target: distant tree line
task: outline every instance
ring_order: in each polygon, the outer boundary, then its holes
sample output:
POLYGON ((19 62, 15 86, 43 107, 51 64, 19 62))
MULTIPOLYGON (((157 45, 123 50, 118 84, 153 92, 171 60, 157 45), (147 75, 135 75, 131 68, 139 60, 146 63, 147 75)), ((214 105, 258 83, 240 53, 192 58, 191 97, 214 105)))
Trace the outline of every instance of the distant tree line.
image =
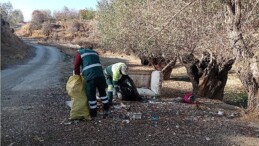
POLYGON ((5 3, 0 3, 0 12, 1 18, 8 22, 9 22, 10 25, 14 25, 20 22, 23 22, 24 21, 24 17, 22 11, 18 9, 13 10, 13 7, 11 3, 9 2, 5 3))
POLYGON ((73 27, 69 30, 74 31, 78 31, 79 27, 79 21, 86 20, 90 20, 94 19, 95 15, 95 11, 90 9, 85 9, 78 11, 71 9, 67 8, 69 7, 64 6, 64 7, 62 10, 56 11, 53 12, 53 16, 51 15, 51 11, 49 10, 34 10, 32 13, 31 27, 29 27, 33 30, 41 29, 42 28, 46 35, 47 33, 48 35, 51 23, 62 22, 66 22, 73 27))
MULTIPOLYGON (((33 25, 32 29, 39 29, 41 28, 43 23, 48 21, 48 22, 76 20, 90 20, 94 19, 95 15, 95 11, 92 9, 88 9, 88 8, 77 11, 72 9, 67 8, 69 7, 63 6, 65 7, 61 10, 54 11, 52 16, 52 12, 49 10, 34 10, 32 13, 32 17, 31 22, 33 25)), ((1 18, 8 22, 12 25, 19 23, 24 21, 24 17, 22 11, 18 9, 13 10, 13 7, 11 3, 9 2, 5 3, 0 3, 0 12, 1 18)))

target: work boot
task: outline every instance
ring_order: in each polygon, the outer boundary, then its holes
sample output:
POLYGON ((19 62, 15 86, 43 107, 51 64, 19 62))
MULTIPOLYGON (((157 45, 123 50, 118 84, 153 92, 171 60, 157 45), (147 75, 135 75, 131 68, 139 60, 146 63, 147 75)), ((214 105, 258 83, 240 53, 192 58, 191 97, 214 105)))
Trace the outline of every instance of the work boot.
POLYGON ((97 109, 90 109, 90 114, 92 118, 93 118, 97 117, 97 109))
POLYGON ((108 92, 108 95, 109 105, 112 106, 113 96, 113 92, 108 92))

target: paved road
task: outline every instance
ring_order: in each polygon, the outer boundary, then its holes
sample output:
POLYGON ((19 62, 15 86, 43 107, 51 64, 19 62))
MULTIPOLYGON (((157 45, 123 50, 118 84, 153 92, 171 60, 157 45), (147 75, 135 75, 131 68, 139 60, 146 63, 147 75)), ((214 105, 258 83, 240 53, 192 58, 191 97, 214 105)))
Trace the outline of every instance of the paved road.
POLYGON ((47 87, 51 87, 56 85, 57 84, 58 84, 60 64, 63 59, 63 57, 58 49, 54 47, 45 46, 37 45, 34 44, 35 52, 35 57, 30 60, 30 61, 23 65, 18 65, 8 69, 1 71, 1 82, 2 88, 1 86, 2 91, 9 90, 15 91, 22 90, 26 90, 43 89, 47 87))

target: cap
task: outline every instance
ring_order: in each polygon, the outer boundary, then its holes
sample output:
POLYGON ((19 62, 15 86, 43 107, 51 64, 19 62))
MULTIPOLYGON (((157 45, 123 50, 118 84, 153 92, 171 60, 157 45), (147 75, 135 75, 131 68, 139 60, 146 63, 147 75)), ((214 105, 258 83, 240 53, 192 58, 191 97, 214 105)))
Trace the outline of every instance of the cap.
POLYGON ((126 66, 122 66, 121 69, 121 73, 124 75, 128 75, 128 67, 126 66))

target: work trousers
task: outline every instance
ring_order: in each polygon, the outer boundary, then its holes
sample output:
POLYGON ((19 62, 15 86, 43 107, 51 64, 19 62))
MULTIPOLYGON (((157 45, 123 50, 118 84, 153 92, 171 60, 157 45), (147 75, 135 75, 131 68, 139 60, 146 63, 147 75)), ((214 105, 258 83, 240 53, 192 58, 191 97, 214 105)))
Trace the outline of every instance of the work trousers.
POLYGON ((97 77, 93 79, 89 80, 86 80, 86 93, 88 98, 88 102, 90 110, 90 113, 92 117, 96 117, 97 115, 97 106, 96 93, 96 89, 98 89, 99 93, 99 97, 101 98, 103 105, 103 109, 104 111, 108 111, 109 109, 109 101, 105 90, 106 86, 106 83, 104 75, 103 77, 97 77))

